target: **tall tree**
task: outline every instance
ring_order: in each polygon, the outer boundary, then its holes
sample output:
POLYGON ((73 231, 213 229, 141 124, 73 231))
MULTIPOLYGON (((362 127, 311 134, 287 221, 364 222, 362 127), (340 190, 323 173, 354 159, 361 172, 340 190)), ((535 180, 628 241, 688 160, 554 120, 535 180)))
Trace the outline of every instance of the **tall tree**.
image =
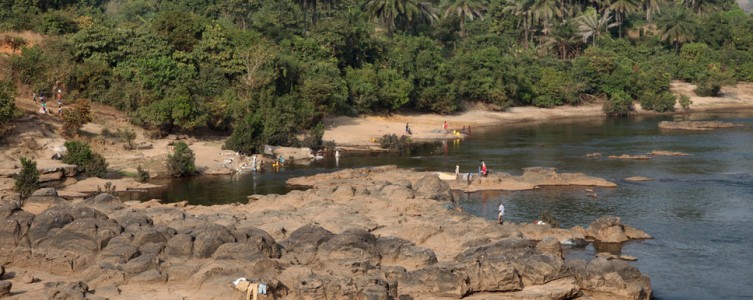
POLYGON ((578 34, 582 37, 584 42, 587 42, 591 38, 593 46, 596 46, 596 41, 599 36, 608 29, 616 26, 619 24, 611 22, 613 17, 607 13, 600 16, 595 10, 591 9, 586 12, 578 18, 578 34))
POLYGON ((692 41, 695 39, 695 32, 697 28, 697 25, 690 15, 689 11, 683 7, 676 7, 669 10, 665 10, 665 13, 661 14, 657 23, 663 41, 667 41, 675 46, 675 51, 679 52, 680 44, 692 41))
POLYGON ((396 29, 398 24, 407 27, 411 22, 427 21, 432 22, 438 18, 434 8, 429 2, 423 2, 419 0, 368 0, 364 3, 363 7, 367 14, 373 19, 378 19, 386 28, 390 36, 396 29))
POLYGON ((697 14, 702 15, 710 13, 715 11, 719 9, 723 1, 715 0, 680 0, 676 1, 679 2, 696 13, 697 14))
POLYGON ((579 43, 578 35, 575 27, 573 24, 572 19, 553 28, 550 34, 542 38, 542 46, 546 49, 552 49, 557 52, 560 59, 564 60, 570 58, 579 43))
POLYGON ((662 0, 643 0, 643 9, 645 10, 646 14, 646 20, 650 23, 652 23, 653 17, 656 13, 657 14, 661 13, 661 7, 664 3, 666 1, 662 0))
POLYGON ((451 0, 451 2, 448 2, 445 11, 445 17, 451 14, 456 14, 460 19, 460 36, 465 38, 465 24, 466 18, 472 20, 476 17, 483 19, 484 13, 486 9, 485 3, 480 0, 451 0))
POLYGON ((625 20, 625 16, 629 13, 637 10, 639 6, 637 0, 612 0, 611 4, 609 5, 609 9, 613 11, 615 15, 616 20, 619 25, 618 33, 620 38, 622 37, 623 25, 625 20))
POLYGON ((533 4, 535 0, 507 0, 502 12, 521 18, 518 24, 518 27, 523 29, 524 33, 524 43, 526 48, 528 47, 529 39, 529 31, 531 30, 532 24, 531 12, 530 8, 533 4))
POLYGON ((534 0, 532 4, 529 9, 533 21, 543 27, 544 32, 547 33, 551 25, 551 20, 558 18, 562 18, 565 14, 565 8, 562 6, 565 2, 558 0, 534 0))

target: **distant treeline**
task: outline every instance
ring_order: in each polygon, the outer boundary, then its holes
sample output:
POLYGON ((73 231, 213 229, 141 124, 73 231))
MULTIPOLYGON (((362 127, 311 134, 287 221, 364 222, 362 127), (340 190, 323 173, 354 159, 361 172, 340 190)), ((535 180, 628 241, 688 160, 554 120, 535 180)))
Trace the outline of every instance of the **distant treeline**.
MULTIPOLYGON (((161 132, 209 129, 233 131, 227 147, 244 152, 258 151, 263 144, 295 145, 305 142, 295 138, 333 114, 353 115, 405 111, 448 113, 458 110, 462 101, 481 101, 499 109, 516 106, 550 107, 603 100, 606 114, 627 115, 636 100, 645 108, 660 111, 673 110, 676 99, 669 91, 669 80, 680 79, 697 84, 700 95, 717 95, 723 85, 753 80, 753 18, 741 10, 733 0, 700 1, 624 0, 559 1, 555 0, 455 0, 423 2, 419 0, 183 0, 171 1, 149 0, 0 0, 0 29, 7 31, 31 30, 49 36, 37 46, 20 38, 5 37, 4 43, 19 51, 4 60, 8 77, 39 92, 59 81, 68 99, 84 98, 111 105, 129 113, 136 124, 161 132)), ((313 134, 320 136, 321 124, 313 134)))

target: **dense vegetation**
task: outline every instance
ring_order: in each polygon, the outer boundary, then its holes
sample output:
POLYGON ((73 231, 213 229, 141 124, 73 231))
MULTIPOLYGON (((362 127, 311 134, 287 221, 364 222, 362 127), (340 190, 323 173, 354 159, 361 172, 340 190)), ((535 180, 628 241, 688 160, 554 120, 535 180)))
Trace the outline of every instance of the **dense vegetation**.
POLYGON ((21 50, 10 57, 8 71, 14 81, 41 90, 59 80, 67 91, 66 99, 84 98, 114 106, 130 113, 135 123, 162 132, 203 129, 235 130, 226 147, 244 152, 257 152, 262 144, 302 144, 296 136, 331 114, 355 115, 409 110, 448 113, 458 110, 462 101, 483 101, 498 109, 523 105, 546 107, 604 100, 606 114, 628 115, 635 99, 645 108, 660 111, 673 110, 676 99, 669 91, 669 81, 676 78, 697 84, 699 95, 717 95, 722 86, 740 80, 753 81, 753 20, 731 0, 490 0, 352 0, 328 1, 306 0, 186 0, 168 1, 146 0, 46 1, 0 0, 0 30, 33 30, 49 36, 42 45, 32 45, 14 38, 5 43, 21 50))
POLYGON ((14 100, 15 96, 15 88, 10 82, 4 81, 0 81, 0 140, 2 140, 6 135, 10 128, 10 122, 15 116, 16 112, 14 100))

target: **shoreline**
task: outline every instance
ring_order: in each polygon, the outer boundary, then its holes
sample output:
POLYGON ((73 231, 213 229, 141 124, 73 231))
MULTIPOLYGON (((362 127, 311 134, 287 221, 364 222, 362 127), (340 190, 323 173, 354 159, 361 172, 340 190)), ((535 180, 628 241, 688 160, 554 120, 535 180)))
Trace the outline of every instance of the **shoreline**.
MULTIPOLYGON (((375 140, 386 134, 404 135, 407 122, 413 131, 412 140, 426 142, 465 138, 463 134, 456 135, 445 133, 441 130, 443 122, 448 121, 450 131, 461 130, 465 125, 471 133, 475 129, 503 126, 530 126, 572 120, 599 122, 608 118, 603 114, 600 103, 578 106, 563 106, 551 108, 514 107, 502 112, 488 111, 479 103, 463 112, 448 115, 426 114, 396 114, 389 116, 334 117, 325 120, 324 140, 335 142, 342 152, 385 152, 375 140)), ((197 176, 210 176, 234 173, 248 157, 239 156, 235 151, 221 150, 226 137, 220 136, 193 137, 180 134, 157 139, 150 138, 146 130, 131 125, 124 113, 100 104, 92 104, 93 120, 82 128, 82 135, 87 137, 94 151, 103 154, 108 162, 110 171, 119 174, 121 179, 111 180, 133 180, 132 174, 136 174, 136 167, 140 165, 157 178, 166 178, 164 161, 172 151, 172 143, 179 140, 186 142, 195 153, 195 165, 202 172, 197 176), (105 135, 105 129, 124 129, 134 130, 137 134, 134 144, 149 144, 148 148, 140 150, 124 150, 122 141, 105 135), (233 158, 233 163, 229 165, 224 162, 233 158)), ((7 138, 7 144, 0 149, 0 168, 7 173, 18 170, 18 158, 24 156, 39 161, 38 169, 42 170, 46 168, 54 147, 62 145, 66 140, 58 134, 62 126, 56 115, 38 115, 30 99, 16 98, 17 107, 31 117, 15 123, 16 134, 7 138)), ((690 95, 692 102, 688 116, 700 113, 745 110, 753 110, 753 83, 739 83, 735 86, 723 87, 721 97, 697 97, 693 91, 694 85, 674 80, 671 85, 672 92, 679 95, 690 95)), ((637 105, 633 117, 686 114, 677 104, 675 112, 661 113, 643 110, 637 105)), ((12 178, 0 178, 0 195, 12 194, 12 178)), ((136 184, 119 182, 118 187, 132 186, 136 184)))
MULTIPOLYGON (((450 131, 461 130, 464 125, 473 128, 485 128, 504 125, 523 126, 537 125, 551 121, 564 121, 576 119, 602 120, 608 118, 603 112, 600 104, 588 104, 579 106, 560 106, 552 108, 520 107, 513 107, 501 112, 490 111, 476 105, 469 108, 465 111, 448 115, 428 114, 397 114, 386 116, 337 117, 326 119, 324 140, 333 141, 339 146, 343 146, 352 151, 369 151, 379 145, 372 140, 387 134, 405 135, 405 123, 409 123, 413 133, 410 137, 414 140, 429 141, 464 138, 464 135, 456 136, 449 134, 437 133, 444 121, 448 122, 450 131)), ((674 112, 659 112, 643 110, 637 102, 631 117, 670 115, 692 115, 698 113, 731 111, 753 109, 753 83, 739 83, 735 86, 723 88, 721 97, 698 97, 693 91, 695 85, 674 80, 671 84, 671 91, 677 95, 689 95, 692 102, 687 113, 676 103, 674 112)))

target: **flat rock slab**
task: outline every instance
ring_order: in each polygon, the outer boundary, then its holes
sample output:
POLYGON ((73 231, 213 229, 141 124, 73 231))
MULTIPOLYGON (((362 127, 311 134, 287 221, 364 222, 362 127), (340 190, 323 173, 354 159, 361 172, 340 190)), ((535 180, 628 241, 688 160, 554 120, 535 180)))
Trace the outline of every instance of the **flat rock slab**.
POLYGON ((625 181, 634 182, 640 182, 649 181, 653 181, 654 179, 646 177, 638 176, 632 176, 634 177, 629 177, 624 179, 625 181))
POLYGON ((741 125, 728 122, 714 121, 678 121, 674 122, 670 121, 661 121, 658 126, 662 129, 683 130, 710 130, 722 128, 727 128, 740 127, 741 125))
POLYGON ((78 193, 89 194, 97 192, 99 187, 103 189, 108 182, 115 186, 116 192, 132 190, 141 190, 162 187, 158 185, 146 183, 141 183, 131 178, 113 179, 104 179, 92 177, 77 182, 60 190, 59 193, 78 193))

